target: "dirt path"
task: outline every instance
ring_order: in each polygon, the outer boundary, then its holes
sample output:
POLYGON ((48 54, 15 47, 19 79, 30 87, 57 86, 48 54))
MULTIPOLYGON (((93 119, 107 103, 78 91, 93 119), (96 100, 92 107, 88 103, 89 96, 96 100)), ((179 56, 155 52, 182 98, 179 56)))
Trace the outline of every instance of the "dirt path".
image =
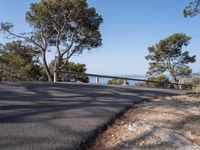
POLYGON ((185 150, 200 150, 200 95, 183 95, 179 96, 169 97, 155 99, 135 106, 119 119, 102 134, 97 138, 94 144, 91 148, 88 148, 88 150, 141 150, 145 149, 160 150, 180 149, 185 150))

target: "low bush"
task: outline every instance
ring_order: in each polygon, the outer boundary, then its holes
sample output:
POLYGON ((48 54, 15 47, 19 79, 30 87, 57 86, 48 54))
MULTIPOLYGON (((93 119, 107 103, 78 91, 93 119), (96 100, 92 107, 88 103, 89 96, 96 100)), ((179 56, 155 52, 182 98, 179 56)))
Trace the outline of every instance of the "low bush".
MULTIPOLYGON (((120 79, 118 79, 114 78, 114 79, 108 81, 107 84, 112 85, 124 85, 124 80, 120 79)), ((126 85, 129 85, 128 81, 127 83, 126 81, 126 85)))
POLYGON ((196 85, 194 88, 194 92, 198 94, 200 94, 200 84, 196 85))
POLYGON ((165 76, 163 75, 155 77, 151 77, 147 79, 149 82, 139 82, 137 85, 137 86, 146 87, 161 88, 167 87, 171 86, 170 83, 169 79, 165 76), (151 81, 155 81, 156 82, 151 82, 151 81))

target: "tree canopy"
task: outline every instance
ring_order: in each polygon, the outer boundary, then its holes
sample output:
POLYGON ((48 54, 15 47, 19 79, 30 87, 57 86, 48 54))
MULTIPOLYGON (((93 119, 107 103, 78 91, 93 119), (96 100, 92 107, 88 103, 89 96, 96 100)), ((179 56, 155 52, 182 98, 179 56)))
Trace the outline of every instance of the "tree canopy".
MULTIPOLYGON (((86 70, 86 65, 84 64, 76 63, 72 62, 68 62, 68 64, 60 70, 60 75, 59 73, 58 79, 63 81, 70 82, 75 82, 79 81, 77 82, 89 83, 89 78, 85 75, 87 68, 86 70)), ((52 74, 54 70, 55 61, 54 59, 49 65, 49 67, 52 74)), ((63 65, 65 63, 64 60, 61 64, 63 65)))
MULTIPOLYGON (((48 81, 48 77, 45 73, 45 69, 43 65, 39 61, 37 52, 33 46, 24 44, 20 41, 14 41, 4 44, 0 44, 0 81, 48 81)), ((86 70, 86 65, 72 62, 68 62, 68 64, 64 67, 62 69, 60 73, 58 78, 63 81, 70 82, 78 82, 76 81, 88 83, 89 82, 89 78, 85 75, 86 70), (67 73, 66 75, 66 72, 71 72, 69 71, 74 72, 81 74, 82 75, 78 75, 71 73, 67 73), (66 80, 65 78, 69 79, 71 80, 66 80)), ((55 60, 53 60, 48 66, 49 69, 51 74, 53 73, 54 69, 55 60)), ((62 65, 64 62, 63 60, 62 65)))
POLYGON ((182 52, 183 47, 188 45, 191 39, 191 37, 189 37, 182 33, 177 33, 170 36, 166 38, 167 39, 162 40, 157 44, 148 48, 149 53, 150 54, 145 57, 146 59, 151 61, 149 64, 149 70, 146 74, 153 75, 158 75, 162 74, 166 72, 169 72, 175 82, 178 82, 180 77, 188 76, 192 71, 187 64, 196 62, 196 56, 189 56, 189 52, 188 51, 182 52))
POLYGON ((88 6, 86 0, 41 0, 40 2, 31 4, 30 10, 26 14, 26 21, 29 23, 32 30, 29 34, 23 34, 19 35, 12 32, 13 25, 9 23, 1 23, 1 31, 2 31, 12 37, 24 39, 27 42, 32 44, 39 49, 41 53, 42 59, 49 81, 53 80, 52 75, 48 67, 46 60, 46 55, 47 51, 51 51, 56 52, 56 64, 54 70, 54 80, 56 81, 60 71, 67 63, 68 61, 73 55, 80 54, 85 50, 90 50, 97 47, 101 46, 102 42, 101 34, 99 28, 103 20, 101 16, 96 12, 95 8, 88 6), (62 64, 63 60, 66 63, 62 64))
POLYGON ((200 0, 192 0, 189 4, 184 10, 184 12, 183 12, 185 17, 189 17, 188 16, 192 17, 198 15, 200 12, 200 0))
POLYGON ((38 79, 40 75, 40 71, 38 63, 38 60, 36 56, 34 48, 30 45, 25 45, 20 41, 14 41, 10 43, 6 43, 5 45, 1 45, 0 50, 0 80, 13 81, 31 81, 36 80, 38 79))
POLYGON ((112 85, 125 85, 123 84, 129 85, 128 81, 127 83, 127 80, 125 84, 124 81, 125 80, 114 78, 110 80, 108 80, 107 84, 112 85))

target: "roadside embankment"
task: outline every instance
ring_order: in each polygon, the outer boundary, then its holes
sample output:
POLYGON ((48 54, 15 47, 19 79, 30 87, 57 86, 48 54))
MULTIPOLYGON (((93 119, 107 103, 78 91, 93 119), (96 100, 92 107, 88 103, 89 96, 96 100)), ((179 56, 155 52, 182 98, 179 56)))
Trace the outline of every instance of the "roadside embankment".
POLYGON ((143 102, 142 104, 138 104, 133 107, 125 114, 120 118, 102 134, 98 136, 95 142, 89 150, 133 150, 131 149, 137 150, 150 149, 154 150, 159 149, 159 150, 168 149, 185 149, 196 150, 200 149, 200 95, 190 94, 189 95, 185 95, 166 97, 161 97, 157 99, 154 99, 148 102, 143 102))

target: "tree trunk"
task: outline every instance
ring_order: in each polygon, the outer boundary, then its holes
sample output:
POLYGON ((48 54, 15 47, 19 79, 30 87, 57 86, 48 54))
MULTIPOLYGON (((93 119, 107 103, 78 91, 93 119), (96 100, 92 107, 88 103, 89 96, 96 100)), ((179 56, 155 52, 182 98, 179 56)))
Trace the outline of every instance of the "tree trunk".
POLYGON ((46 57, 46 51, 42 51, 42 56, 43 64, 45 68, 46 73, 48 77, 48 81, 51 82, 53 81, 50 71, 47 64, 46 57))
POLYGON ((57 69, 54 69, 54 81, 56 84, 58 76, 57 69))
POLYGON ((58 80, 59 75, 60 73, 60 69, 62 61, 62 57, 60 56, 58 56, 56 61, 56 58, 55 60, 55 64, 54 68, 55 66, 54 71, 54 82, 57 82, 58 80))
POLYGON ((179 80, 174 76, 173 75, 173 80, 176 81, 174 82, 178 84, 179 82, 179 80))
POLYGON ((171 66, 171 63, 169 58, 169 72, 173 79, 176 84, 178 84, 179 80, 177 78, 175 74, 175 70, 174 67, 171 66))
MULTIPOLYGON (((172 70, 171 69, 170 74, 172 77, 175 83, 178 84, 179 82, 179 81, 174 73, 174 70, 172 70)), ((175 87, 176 87, 176 86, 175 85, 175 87)))

